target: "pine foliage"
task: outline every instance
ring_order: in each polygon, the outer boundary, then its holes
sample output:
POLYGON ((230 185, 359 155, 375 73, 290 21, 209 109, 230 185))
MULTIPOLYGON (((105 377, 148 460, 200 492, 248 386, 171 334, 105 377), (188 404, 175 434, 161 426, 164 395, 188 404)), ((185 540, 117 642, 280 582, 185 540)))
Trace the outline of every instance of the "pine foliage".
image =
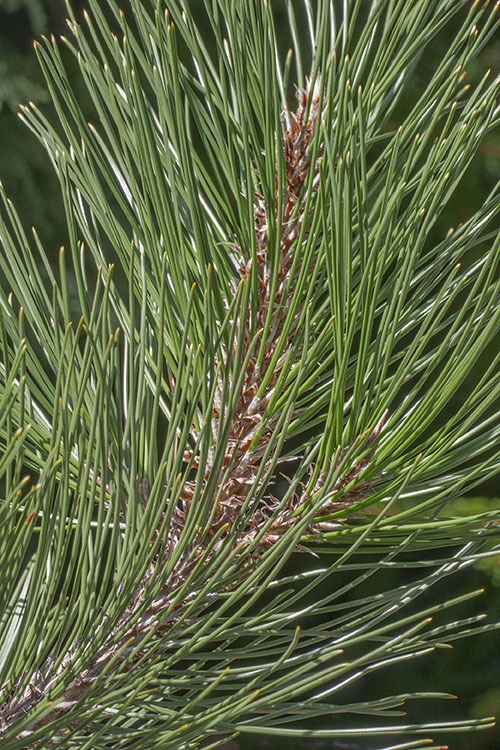
POLYGON ((498 186, 470 218, 441 237, 436 225, 486 134, 499 123, 499 79, 465 83, 466 70, 498 28, 498 13, 487 4, 452 0, 373 0, 284 2, 291 52, 278 44, 272 4, 263 0, 204 0, 203 20, 182 0, 132 0, 126 12, 110 0, 92 0, 80 23, 72 14, 68 38, 41 40, 36 49, 58 121, 55 126, 33 105, 22 108, 22 118, 44 146, 60 181, 69 236, 55 273, 35 232, 29 238, 2 189, 0 327, 0 577, 1 748, 209 748, 238 733, 377 742, 378 749, 436 748, 429 736, 490 725, 492 719, 440 722, 438 708, 427 725, 405 720, 399 707, 415 698, 449 698, 435 689, 352 701, 345 691, 381 667, 395 667, 486 627, 480 615, 465 619, 447 610, 477 593, 428 599, 430 589, 483 556, 498 554, 497 510, 453 518, 446 505, 500 470, 500 354, 493 346, 500 322, 498 186), (455 38, 404 117, 397 108, 438 31, 459 19, 455 38), (94 109, 90 122, 65 73, 68 55, 74 56, 94 109), (384 570, 400 571, 400 585, 384 585, 384 570), (211 45, 200 31, 202 20, 211 30, 211 45), (493 352, 487 365, 478 370, 480 355, 493 352))

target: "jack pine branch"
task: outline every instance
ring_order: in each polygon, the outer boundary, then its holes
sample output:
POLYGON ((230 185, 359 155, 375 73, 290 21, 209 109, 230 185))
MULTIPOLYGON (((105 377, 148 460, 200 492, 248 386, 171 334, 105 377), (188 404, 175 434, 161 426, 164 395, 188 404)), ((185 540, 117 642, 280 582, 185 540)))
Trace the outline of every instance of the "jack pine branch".
MULTIPOLYGON (((76 705, 102 675, 128 659, 143 654, 142 644, 151 634, 160 635, 168 630, 189 600, 182 601, 168 617, 158 618, 161 613, 169 610, 176 593, 198 566, 207 566, 223 545, 224 532, 234 524, 240 525, 233 542, 241 557, 240 575, 248 575, 249 563, 274 544, 292 527, 299 517, 293 512, 321 487, 322 476, 292 495, 285 506, 273 496, 263 497, 258 506, 250 505, 250 513, 240 514, 259 475, 267 476, 272 463, 270 458, 261 466, 279 417, 266 418, 266 409, 284 366, 289 365, 294 353, 292 342, 287 345, 270 371, 289 306, 291 279, 296 242, 307 219, 305 186, 309 171, 313 170, 311 189, 316 190, 323 144, 313 158, 312 144, 322 116, 320 83, 319 79, 297 93, 298 106, 295 112, 285 110, 282 115, 282 144, 285 169, 284 198, 280 220, 281 232, 279 271, 274 295, 268 255, 268 224, 267 209, 262 193, 255 191, 254 227, 256 239, 255 261, 246 262, 239 248, 233 247, 239 275, 249 281, 255 267, 258 288, 256 326, 260 333, 252 339, 251 310, 247 305, 247 315, 232 322, 244 339, 243 355, 246 365, 241 387, 229 423, 221 468, 215 468, 213 458, 220 433, 228 353, 223 351, 222 360, 214 364, 218 376, 212 412, 211 429, 213 442, 205 462, 204 485, 201 490, 201 503, 212 508, 206 528, 195 537, 190 549, 182 556, 149 606, 143 610, 144 594, 158 576, 156 566, 150 569, 120 619, 91 660, 72 680, 47 714, 18 736, 28 742, 32 734, 76 705), (217 474, 216 486, 220 487, 214 503, 207 486, 214 470, 217 474), (256 351, 261 345, 263 353, 258 363, 256 351), (263 396, 259 395, 265 378, 263 396)), ((1 709, 2 733, 32 710, 41 698, 50 695, 67 668, 75 662, 79 644, 75 642, 55 669, 49 660, 43 670, 22 689, 22 677, 12 688, 10 696, 1 709)), ((357 487, 337 502, 336 493, 355 483, 368 465, 372 450, 338 479, 329 500, 318 508, 316 516, 325 516, 368 495, 374 480, 357 487)), ((184 535, 196 482, 186 481, 171 516, 166 543, 160 542, 158 555, 167 561, 184 535)), ((312 519, 305 529, 306 533, 314 534, 340 525, 312 519)), ((360 448, 367 448, 378 436, 385 420, 385 415, 360 448)), ((186 451, 183 459, 198 470, 200 457, 186 451)), ((140 488, 141 502, 147 506, 147 485, 144 481, 140 488)), ((290 340, 301 317, 299 308, 289 332, 290 340)), ((198 445, 201 434, 194 429, 192 438, 198 445)), ((235 295, 239 286, 236 279, 231 288, 235 295)))
MULTIPOLYGON (((215 26, 221 8, 232 24, 226 84, 213 73, 191 18, 174 2, 168 4, 200 71, 201 90, 179 61, 171 26, 133 0, 142 51, 113 2, 108 5, 125 30, 121 48, 115 35, 105 41, 122 79, 113 78, 95 28, 86 18, 100 56, 95 60, 76 23, 72 27, 110 149, 94 127, 87 128, 62 72, 56 47, 39 52, 70 148, 34 109, 26 118, 53 158, 68 202, 73 256, 86 254, 76 240, 76 223, 104 279, 92 299, 84 272, 73 258, 84 322, 71 331, 66 281, 61 271, 61 294, 53 277, 53 297, 32 289, 29 252, 1 239, 14 260, 2 264, 53 369, 65 364, 55 389, 27 348, 28 389, 20 376, 12 421, 22 425, 28 412, 37 436, 26 440, 29 465, 41 471, 41 488, 12 503, 29 532, 36 517, 44 538, 71 524, 90 549, 88 557, 72 550, 74 577, 89 596, 87 617, 72 597, 66 613, 57 583, 49 586, 39 620, 49 627, 38 644, 36 632, 17 661, 7 649, 16 678, 4 684, 1 736, 18 748, 52 739, 48 746, 88 744, 85 729, 118 737, 117 704, 133 733, 144 719, 151 740, 165 711, 167 747, 189 746, 176 735, 190 718, 188 737, 194 744, 212 731, 260 731, 274 721, 267 704, 292 715, 289 702, 333 679, 332 692, 386 662, 426 653, 434 638, 416 633, 439 606, 397 619, 397 613, 436 581, 472 561, 484 540, 496 537, 490 513, 461 524, 426 517, 450 496, 500 466, 494 420, 480 417, 498 395, 498 377, 485 377, 457 415, 428 438, 421 435, 460 384, 499 324, 498 247, 458 280, 447 269, 489 234, 483 228, 499 210, 496 194, 471 223, 428 251, 423 242, 483 135, 498 116, 493 83, 481 98, 479 88, 456 118, 460 65, 487 37, 489 26, 452 46, 432 85, 397 134, 381 132, 414 58, 435 32, 430 2, 416 3, 403 13, 389 2, 374 3, 358 46, 347 16, 337 35, 332 4, 320 1, 315 33, 311 5, 305 2, 328 97, 319 72, 299 89, 297 110, 282 112, 279 143, 259 156, 260 136, 241 147, 240 124, 267 115, 259 105, 247 116, 271 35, 267 25, 263 50, 247 31, 269 4, 232 3, 206 4, 215 26), (415 583, 358 600, 347 615, 338 599, 375 573, 405 551, 464 544, 450 559, 425 561, 434 572, 415 583), (322 539, 335 562, 312 577, 283 605, 283 592, 255 618, 248 609, 269 586, 280 586, 283 558, 312 539, 322 539), (191 135, 179 115, 188 101, 214 167, 233 168, 230 190, 248 202, 250 257, 227 200, 226 223, 214 220, 213 205, 224 204, 226 192, 202 170, 206 154, 190 157, 191 135), (357 568, 346 563, 363 542, 365 553, 389 551, 313 607, 290 608, 328 575, 357 568), (323 425, 331 399, 324 439, 302 441, 300 465, 282 501, 272 497, 285 439, 323 425), (205 283, 210 274, 203 263, 214 255, 213 280, 223 298, 207 302, 208 324, 197 307, 191 326, 183 295, 194 275, 205 283), (162 461, 150 458, 156 427, 140 446, 135 427, 148 431, 150 387, 157 411, 161 409, 170 423, 162 461), (128 308, 106 268, 97 226, 116 244, 117 258, 130 275, 128 308), (124 408, 103 398, 121 380, 119 335, 111 335, 110 304, 126 330, 124 408), (106 597, 74 563, 90 564, 97 581, 110 527, 113 531, 106 597), (312 629, 302 638, 287 625, 306 610, 331 617, 327 629, 312 629), (112 216, 98 180, 105 178, 134 240, 112 216), (158 119, 138 81, 140 69, 158 91, 158 119), (364 655, 350 664, 335 659, 346 644, 367 647, 364 655), (241 192, 242 170, 256 161, 261 178, 241 192), (266 664, 250 665, 238 639, 248 639, 266 664), (309 293, 314 297, 311 314, 322 345, 309 349, 309 293), (342 521, 381 499, 381 514, 342 521), (315 403, 316 360, 324 365, 319 405, 315 403), (258 72, 236 85, 247 55, 258 72), (408 487, 413 504, 387 517, 408 487), (238 102, 233 111, 221 100, 228 86, 238 102), (334 55, 352 44, 354 53, 341 64, 334 55), (159 287, 157 248, 166 248, 159 287), (417 333, 415 346, 398 346, 408 333, 417 333), (446 122, 435 145, 428 143, 440 121, 446 122), (378 23, 389 13, 375 52, 378 23), (98 519, 90 532, 89 510, 95 505, 98 519), (458 298, 465 301, 458 317, 450 307, 458 298), (228 129, 232 145, 219 162, 228 129), (208 377, 208 390, 195 382, 197 373, 208 377), (84 408, 93 416, 87 441, 84 408), (313 279, 302 296, 299 276, 313 279), (472 472, 466 440, 473 434, 472 472), (353 95, 351 82, 370 83, 353 95), (402 404, 397 401, 405 385, 411 389, 402 404), (215 668, 208 652, 217 640, 215 668), (449 336, 434 346, 435 337, 448 329, 449 336), (223 129, 211 116, 220 108, 223 129), (145 146, 154 167, 142 162, 145 146), (112 570, 124 546, 128 555, 112 570), (156 703, 158 685, 168 696, 156 703), (134 549, 145 558, 132 564, 134 549), (374 144, 380 155, 365 157, 374 144), (390 407, 391 429, 383 430, 390 407), (74 492, 76 512, 66 498, 74 492), (231 250, 231 263, 219 248, 231 250)), ((23 314, 17 322, 5 298, 4 375, 24 345, 23 314)), ((447 0, 437 4, 436 25, 445 23, 458 7, 447 0)), ((316 694, 301 704, 305 713, 330 712, 316 694)), ((50 563, 49 544, 38 546, 37 571, 50 563)), ((20 489, 19 459, 5 507, 20 489)), ((107 29, 100 3, 90 0, 98 26, 107 29)), ((55 568, 63 593, 70 588, 62 562, 55 568)), ((276 123, 267 121, 265 143, 273 142, 276 123)), ((485 11, 473 6, 465 25, 485 11)), ((21 231, 16 243, 29 247, 21 231)))

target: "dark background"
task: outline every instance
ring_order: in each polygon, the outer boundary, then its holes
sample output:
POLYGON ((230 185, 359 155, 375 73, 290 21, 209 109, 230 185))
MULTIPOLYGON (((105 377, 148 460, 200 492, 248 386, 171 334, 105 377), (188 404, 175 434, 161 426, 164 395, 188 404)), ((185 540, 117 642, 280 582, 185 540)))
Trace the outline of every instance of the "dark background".
MULTIPOLYGON (((0 177, 27 227, 34 225, 55 263, 58 247, 65 243, 66 228, 58 184, 44 150, 17 117, 18 104, 33 100, 50 114, 48 98, 33 50, 33 39, 42 34, 64 34, 66 13, 63 0, 0 0, 0 177)), ((448 691, 457 695, 460 700, 412 707, 411 721, 429 721, 454 717, 500 715, 500 630, 493 633, 458 641, 453 650, 442 650, 407 665, 374 674, 370 681, 363 680, 362 695, 401 693, 411 689, 448 691)), ((435 231, 441 234, 471 214, 500 177, 500 133, 496 132, 489 135, 435 231)), ((454 594, 484 587, 486 592, 481 601, 473 600, 468 610, 471 615, 481 606, 493 621, 500 621, 500 560, 494 559, 477 566, 460 577, 453 578, 454 594)), ((299 748, 315 750, 374 750, 370 743, 301 740, 295 743, 290 740, 241 739, 239 745, 243 749, 299 748)), ((451 750, 498 750, 500 746, 500 731, 494 729, 476 734, 449 735, 445 738, 451 750)), ((419 66, 414 89, 408 91, 407 99, 401 103, 401 116, 414 99, 428 72, 433 69, 453 32, 453 27, 442 34, 419 66)), ((492 506, 499 494, 498 481, 492 480, 478 489, 478 497, 461 499, 457 504, 463 513, 492 506)), ((483 52, 474 70, 467 71, 473 79, 490 67, 497 75, 500 71, 500 34, 483 52)), ((79 86, 74 61, 68 60, 75 87, 79 86)), ((73 0, 73 8, 82 9, 85 4, 84 0, 73 0)), ((360 687, 357 687, 352 699, 360 699, 360 687)), ((397 580, 390 580, 387 585, 397 585, 397 580)), ((468 609, 464 607, 458 614, 464 615, 468 609)))

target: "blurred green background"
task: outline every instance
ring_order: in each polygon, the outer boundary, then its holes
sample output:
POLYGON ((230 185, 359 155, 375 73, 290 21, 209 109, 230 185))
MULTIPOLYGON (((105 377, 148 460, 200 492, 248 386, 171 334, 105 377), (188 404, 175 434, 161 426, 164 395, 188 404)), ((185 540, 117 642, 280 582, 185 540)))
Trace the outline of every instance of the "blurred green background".
MULTIPOLYGON (((42 34, 64 34, 66 14, 64 0, 0 0, 0 177, 27 227, 34 225, 55 263, 59 246, 65 243, 66 227, 59 187, 45 152, 17 117, 18 104, 33 100, 51 116, 48 97, 33 49, 33 39, 42 34)), ((423 689, 450 691, 461 700, 411 706, 410 720, 427 720, 469 716, 500 715, 500 630, 457 642, 454 649, 443 649, 407 665, 377 673, 352 689, 356 695, 387 694, 423 689)), ((461 187, 442 216, 435 232, 441 235, 475 210, 500 177, 500 132, 493 132, 484 142, 461 187)), ((453 579, 454 594, 484 587, 486 591, 481 600, 475 599, 468 605, 471 616, 480 607, 492 621, 500 621, 500 560, 496 558, 478 565, 453 579)), ((257 739, 253 737, 230 745, 245 750, 252 748, 299 748, 315 750, 340 750, 375 749, 368 738, 365 742, 301 741, 257 739)), ((401 115, 414 101, 429 72, 434 68, 456 27, 451 26, 436 41, 419 65, 413 87, 399 107, 401 115)), ((445 737, 451 750, 498 750, 500 746, 500 729, 485 732, 445 737)), ((499 478, 477 487, 477 496, 458 500, 455 505, 457 512, 466 514, 500 504, 499 478)), ((500 35, 496 36, 483 52, 474 69, 467 72, 472 81, 491 68, 494 75, 500 73, 500 35)), ((67 61, 76 89, 80 86, 74 61, 67 61)), ((73 0, 72 5, 77 12, 85 7, 85 0, 73 0)), ((384 580, 384 585, 397 585, 398 580, 384 580)), ((446 592, 436 590, 432 596, 446 596, 446 592)), ((463 606, 460 615, 466 616, 467 608, 463 606)), ((85 93, 82 88, 79 93, 85 103, 85 93)))

